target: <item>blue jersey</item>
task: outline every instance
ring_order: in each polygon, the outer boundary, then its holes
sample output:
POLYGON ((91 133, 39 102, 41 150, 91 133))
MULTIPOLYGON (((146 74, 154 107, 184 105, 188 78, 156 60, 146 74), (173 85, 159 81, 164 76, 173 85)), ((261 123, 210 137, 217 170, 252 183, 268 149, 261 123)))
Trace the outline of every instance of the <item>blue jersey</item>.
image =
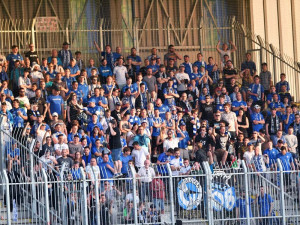
POLYGON ((99 68, 99 72, 101 76, 106 78, 107 77, 112 75, 113 74, 110 66, 100 66, 99 68))
POLYGON ((183 65, 185 66, 185 71, 183 71, 189 75, 192 73, 192 64, 190 63, 185 63, 184 61, 183 65))
MULTIPOLYGON (((182 131, 182 132, 185 136, 185 138, 181 140, 178 144, 178 147, 182 149, 187 149, 188 147, 188 143, 190 139, 189 135, 187 131, 182 131)), ((180 138, 181 136, 181 134, 179 133, 177 133, 177 137, 180 138)))
POLYGON ((141 122, 139 117, 135 116, 130 116, 129 122, 132 126, 133 125, 136 123, 139 125, 141 125, 141 122))
MULTIPOLYGON (((176 105, 175 102, 175 97, 171 97, 173 98, 165 98, 165 100, 164 104, 168 106, 169 107, 175 106, 176 105)), ((177 90, 171 87, 172 88, 166 87, 168 88, 164 88, 163 93, 164 95, 172 93, 175 94, 177 94, 177 90)))
POLYGON ((156 107, 154 108, 159 110, 160 117, 164 120, 165 120, 165 116, 166 112, 169 112, 170 111, 168 106, 167 106, 163 104, 164 105, 159 106, 161 107, 155 106, 156 107))
MULTIPOLYGON (((137 55, 135 56, 129 55, 127 58, 127 59, 131 59, 133 63, 134 62, 142 62, 141 57, 137 55)), ((132 67, 135 67, 136 74, 138 74, 140 69, 140 66, 138 65, 132 67)))
POLYGON ((87 131, 91 133, 93 130, 96 125, 100 130, 103 130, 103 128, 102 124, 98 122, 96 123, 90 122, 87 127, 87 131))
POLYGON ((216 107, 216 111, 224 112, 225 110, 224 109, 224 105, 222 104, 217 104, 216 107))
POLYGON ((124 174, 128 174, 128 172, 130 169, 128 163, 130 160, 134 160, 133 159, 131 155, 125 156, 124 156, 122 152, 120 159, 122 163, 121 173, 124 174))
POLYGON ((79 90, 79 88, 76 90, 75 90, 71 87, 66 95, 67 96, 71 94, 71 92, 75 93, 77 98, 77 101, 81 101, 81 100, 83 97, 81 90, 79 90))
MULTIPOLYGON (((233 101, 232 103, 232 107, 236 107, 247 106, 246 102, 244 101, 233 101)), ((238 110, 234 113, 236 113, 237 116, 238 114, 238 110)))
MULTIPOLYGON (((176 157, 172 156, 170 156, 166 154, 166 152, 162 153, 161 153, 158 158, 158 162, 159 161, 163 163, 169 161, 169 162, 176 157)), ((157 168, 158 166, 158 171, 163 175, 168 175, 168 173, 167 166, 165 165, 158 165, 157 168)))
POLYGON ((10 111, 11 114, 13 118, 13 126, 16 127, 24 127, 24 119, 20 116, 18 114, 19 110, 21 112, 23 116, 27 116, 27 114, 24 108, 12 108, 10 111))
MULTIPOLYGON (((240 198, 236 200, 236 207, 240 208, 239 209, 239 214, 240 218, 245 218, 247 217, 246 212, 246 199, 245 199, 240 198)), ((249 198, 248 203, 249 201, 249 216, 252 217, 253 217, 252 214, 251 205, 254 201, 251 197, 247 197, 249 198)))
POLYGON ((277 149, 273 148, 271 149, 266 149, 263 153, 263 154, 267 154, 269 159, 269 163, 267 164, 266 162, 266 166, 268 169, 271 165, 276 164, 277 154, 278 156, 279 151, 277 149))
POLYGON ((114 168, 114 164, 111 162, 99 162, 98 164, 100 171, 100 175, 102 179, 112 178, 114 174, 112 172, 110 169, 108 169, 106 165, 108 164, 113 168, 114 168))
POLYGON ((133 93, 138 91, 138 87, 133 85, 133 84, 129 86, 127 85, 125 85, 122 89, 122 93, 125 93, 126 89, 129 88, 132 94, 133 93))
POLYGON ((113 85, 110 85, 106 84, 104 85, 103 86, 104 92, 105 94, 109 94, 110 90, 112 89, 113 85))
MULTIPOLYGON (((153 126, 153 131, 152 136, 157 136, 155 137, 159 136, 161 128, 157 128, 153 126)), ((164 119, 163 119, 160 117, 154 117, 153 120, 154 123, 160 124, 164 123, 164 119)))
POLYGON ((85 68, 85 69, 89 78, 91 77, 91 73, 92 69, 96 69, 97 72, 96 73, 97 76, 99 73, 98 69, 96 68, 98 67, 92 66, 93 67, 90 66, 88 67, 85 68))
POLYGON ((82 94, 83 103, 87 103, 88 99, 89 90, 89 86, 88 85, 84 83, 85 84, 80 84, 79 82, 78 87, 78 89, 82 94))
POLYGON ((198 67, 198 71, 200 71, 201 66, 205 66, 205 71, 207 67, 207 65, 205 61, 196 61, 196 63, 195 61, 193 65, 197 66, 198 67))
POLYGON ((67 68, 71 69, 70 70, 70 74, 75 74, 79 71, 80 71, 79 67, 76 65, 73 67, 70 66, 70 64, 67 68))
POLYGON ((63 79, 64 83, 65 81, 68 88, 69 89, 73 88, 72 87, 73 80, 74 81, 76 81, 75 77, 68 77, 70 78, 64 77, 63 79))
MULTIPOLYGON (((288 133, 288 129, 290 126, 295 120, 295 116, 294 114, 290 114, 289 119, 287 125, 284 121, 283 124, 284 125, 283 128, 284 132, 287 133, 288 133)), ((287 119, 287 115, 285 114, 286 115, 282 115, 281 120, 282 118, 282 121, 287 119)))
MULTIPOLYGON (((260 121, 264 120, 264 118, 262 114, 260 113, 255 113, 251 114, 251 121, 258 120, 256 121, 260 121)), ((262 124, 252 124, 253 131, 255 131, 259 132, 259 130, 263 128, 264 125, 262 124)))
POLYGON ((265 217, 269 216, 269 212, 271 207, 271 205, 274 201, 270 195, 265 193, 264 196, 259 195, 257 200, 258 200, 257 204, 258 202, 260 216, 265 217))
POLYGON ((15 54, 11 53, 8 55, 7 55, 6 59, 9 63, 9 71, 13 71, 11 70, 15 68, 15 61, 17 60, 22 61, 23 59, 23 58, 19 53, 15 54))
POLYGON ((77 135, 79 136, 79 140, 80 138, 81 140, 82 136, 80 133, 72 134, 74 133, 69 133, 67 137, 67 141, 70 142, 74 140, 74 136, 77 135))
MULTIPOLYGON (((291 153, 290 152, 286 152, 286 154, 284 155, 281 153, 280 152, 277 156, 277 159, 280 159, 282 166, 284 171, 289 172, 290 172, 292 167, 291 166, 292 161, 293 163, 293 158, 291 153)), ((279 171, 279 168, 278 169, 279 171)))
POLYGON ((258 94, 258 96, 250 95, 250 96, 253 100, 255 102, 261 100, 262 100, 262 95, 264 92, 264 90, 263 85, 259 84, 252 83, 252 85, 251 83, 248 90, 252 93, 257 94, 258 94))
POLYGON ((7 151, 7 155, 10 155, 11 158, 15 158, 16 156, 20 156, 20 149, 18 148, 11 149, 11 147, 8 147, 7 151))
POLYGON ((151 65, 147 66, 147 70, 148 68, 152 69, 152 73, 154 73, 158 71, 159 69, 159 65, 155 64, 156 65, 151 65))

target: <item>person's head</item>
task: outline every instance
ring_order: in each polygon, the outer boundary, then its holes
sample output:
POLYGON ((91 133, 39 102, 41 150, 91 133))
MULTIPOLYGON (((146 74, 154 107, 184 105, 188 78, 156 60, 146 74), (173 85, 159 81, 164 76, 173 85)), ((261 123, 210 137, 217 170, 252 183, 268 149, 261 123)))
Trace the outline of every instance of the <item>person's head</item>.
POLYGON ((244 138, 244 134, 243 133, 239 133, 238 136, 238 140, 239 142, 243 142, 244 138))
POLYGON ((11 47, 12 51, 13 54, 17 54, 19 49, 18 50, 18 46, 16 45, 14 45, 11 47))
POLYGON ((63 158, 67 157, 68 149, 62 149, 61 155, 63 156, 61 157, 65 157, 63 158))
MULTIPOLYGON (((140 147, 139 142, 135 141, 134 140, 133 145, 134 149, 136 150, 140 150, 141 149, 141 145, 140 147)), ((140 128, 139 127, 139 129, 140 129, 140 128)))
POLYGON ((254 111, 257 113, 259 113, 261 109, 262 108, 258 105, 255 105, 254 107, 254 111))
POLYGON ((89 155, 90 151, 89 147, 87 146, 85 146, 84 149, 84 153, 87 157, 89 155))
POLYGON ((226 113, 230 112, 231 105, 228 103, 227 102, 224 106, 224 109, 226 113))
POLYGON ((292 126, 291 125, 288 129, 288 133, 289 135, 293 134, 294 130, 292 126))
POLYGON ((180 151, 177 147, 175 150, 174 148, 174 156, 177 158, 181 157, 180 156, 180 151))
POLYGON ((300 115, 299 114, 295 114, 295 120, 298 125, 300 121, 300 115))
POLYGON ((119 66, 123 65, 123 58, 119 57, 121 58, 118 58, 117 62, 119 66))
POLYGON ((220 126, 220 134, 224 135, 225 134, 226 128, 225 126, 220 126))
POLYGON ((209 95, 207 95, 206 94, 205 99, 206 104, 210 104, 211 103, 211 99, 209 95))
POLYGON ((280 76, 280 78, 281 82, 285 81, 286 77, 286 74, 285 73, 281 73, 280 76))
POLYGON ((226 63, 226 67, 228 68, 232 68, 233 66, 232 61, 231 60, 227 60, 226 63))
POLYGON ((260 146, 259 145, 255 145, 254 150, 256 152, 254 152, 256 156, 260 154, 260 146))
POLYGON ((254 82, 255 84, 259 84, 260 80, 260 79, 258 75, 257 74, 254 78, 254 82))
POLYGON ((175 52, 175 48, 174 45, 170 45, 168 46, 168 50, 170 53, 174 53, 175 52))
POLYGON ((19 91, 19 95, 20 97, 24 97, 25 95, 25 89, 24 88, 20 88, 19 91))
POLYGON ((243 108, 239 108, 238 114, 239 116, 243 116, 244 114, 244 109, 243 108))
POLYGON ((100 197, 100 202, 101 204, 105 204, 106 202, 106 198, 105 194, 101 194, 100 197))
POLYGON ((282 132, 283 134, 282 130, 278 130, 276 134, 278 138, 279 137, 282 137, 282 132))
POLYGON ((273 141, 271 140, 269 140, 267 144, 269 150, 270 148, 270 150, 273 149, 273 141))
POLYGON ((267 63, 262 63, 262 69, 265 73, 268 69, 267 63))
POLYGON ((150 165, 150 160, 147 159, 144 161, 144 165, 146 169, 148 169, 150 165))
POLYGON ((251 54, 252 53, 248 52, 246 54, 246 60, 249 61, 251 60, 251 54))
POLYGON ((280 150, 281 150, 282 155, 285 155, 287 152, 287 150, 285 146, 281 146, 280 150))
POLYGON ((102 159, 103 157, 103 162, 107 163, 109 161, 109 157, 108 154, 103 154, 102 159))
POLYGON ((147 70, 147 76, 151 76, 152 74, 152 70, 153 69, 149 68, 147 70))
POLYGON ((132 47, 134 48, 131 48, 131 55, 135 56, 136 54, 136 48, 132 47))
POLYGON ((291 106, 287 106, 286 108, 286 112, 289 114, 293 113, 292 112, 291 106))

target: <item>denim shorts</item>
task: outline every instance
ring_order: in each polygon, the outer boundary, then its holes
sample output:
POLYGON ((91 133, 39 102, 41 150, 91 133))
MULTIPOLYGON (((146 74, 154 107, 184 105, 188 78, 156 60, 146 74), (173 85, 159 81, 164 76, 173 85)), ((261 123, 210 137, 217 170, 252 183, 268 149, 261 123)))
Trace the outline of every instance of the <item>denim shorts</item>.
POLYGON ((120 159, 121 154, 122 150, 122 148, 117 148, 119 149, 111 149, 111 154, 113 162, 114 161, 119 161, 120 159))

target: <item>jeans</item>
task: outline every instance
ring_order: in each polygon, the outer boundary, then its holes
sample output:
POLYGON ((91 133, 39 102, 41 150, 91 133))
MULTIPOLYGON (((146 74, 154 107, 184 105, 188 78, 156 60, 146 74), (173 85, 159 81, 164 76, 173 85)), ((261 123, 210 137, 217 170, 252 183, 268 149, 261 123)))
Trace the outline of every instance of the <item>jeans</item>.
POLYGON ((151 182, 142 182, 141 185, 141 201, 144 202, 145 202, 146 196, 148 196, 148 201, 150 202, 152 201, 152 197, 150 189, 150 186, 151 182))
POLYGON ((161 199, 153 198, 153 204, 154 204, 157 211, 163 211, 164 209, 164 199, 161 199))

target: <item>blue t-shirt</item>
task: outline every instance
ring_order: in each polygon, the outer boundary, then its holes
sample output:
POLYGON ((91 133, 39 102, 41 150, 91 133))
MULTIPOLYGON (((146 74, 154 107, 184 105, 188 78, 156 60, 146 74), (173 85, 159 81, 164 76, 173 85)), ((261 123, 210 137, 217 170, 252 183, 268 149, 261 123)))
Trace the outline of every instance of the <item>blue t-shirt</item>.
MULTIPOLYGON (((164 104, 168 106, 169 107, 171 107, 176 105, 175 101, 175 97, 171 97, 173 98, 165 98, 165 100, 164 104)), ((176 89, 167 87, 168 88, 164 88, 163 91, 163 93, 164 95, 172 93, 175 94, 177 94, 177 90, 176 89)))
POLYGON ((80 84, 79 82, 78 87, 78 89, 81 93, 82 95, 83 103, 87 103, 88 99, 89 90, 89 86, 88 85, 84 83, 85 84, 80 84))
POLYGON ((55 111, 58 115, 62 115, 62 106, 60 106, 64 104, 63 98, 59 95, 55 96, 54 95, 50 95, 50 97, 49 95, 46 102, 50 104, 50 112, 52 115, 55 111))
POLYGON ((127 88, 129 88, 132 94, 133 93, 138 91, 138 87, 133 85, 133 84, 129 86, 127 85, 125 85, 122 89, 122 93, 124 94, 127 88))
MULTIPOLYGON (((169 162, 176 157, 171 155, 172 156, 169 156, 165 153, 167 152, 164 152, 162 153, 158 156, 158 161, 163 162, 163 163, 167 161, 169 161, 169 162)), ((163 175, 168 175, 168 173, 167 166, 165 165, 158 165, 157 168, 158 166, 158 171, 163 175)))
POLYGON ((64 77, 63 80, 64 83, 65 81, 68 88, 69 89, 73 88, 72 87, 73 80, 74 81, 76 81, 75 77, 68 77, 70 78, 64 77))
MULTIPOLYGON (((185 136, 185 138, 181 140, 178 144, 178 147, 182 149, 187 149, 188 147, 188 142, 190 139, 189 135, 187 131, 182 131, 182 132, 185 136)), ((181 135, 178 131, 177 136, 179 139, 181 136, 181 135)))
POLYGON ((18 148, 11 149, 11 147, 8 147, 7 151, 7 155, 10 155, 11 158, 15 158, 16 156, 20 156, 20 149, 18 148))
POLYGON ((264 92, 264 90, 263 85, 259 84, 252 83, 252 85, 251 83, 248 90, 252 93, 258 94, 258 96, 250 95, 250 96, 253 100, 255 102, 261 100, 262 100, 262 95, 264 92))
POLYGON ((271 207, 271 203, 275 202, 274 201, 271 196, 271 195, 265 193, 263 197, 260 195, 258 196, 258 200, 259 210, 260 216, 266 217, 270 214, 269 213, 271 207))
MULTIPOLYGON (((126 58, 129 59, 131 59, 133 63, 134 62, 142 62, 141 57, 137 55, 135 56, 130 55, 126 58)), ((140 66, 138 65, 136 66, 132 66, 135 67, 135 70, 138 75, 140 68, 140 66)))
POLYGON ((269 163, 267 164, 266 162, 266 166, 268 169, 271 165, 276 163, 277 156, 279 152, 277 149, 273 148, 271 149, 266 149, 263 153, 263 154, 267 154, 269 158, 269 163))
POLYGON ((81 90, 80 91, 78 87, 77 90, 75 90, 71 87, 68 92, 67 94, 66 92, 66 96, 70 95, 72 91, 73 92, 76 94, 77 100, 77 101, 81 101, 81 100, 83 97, 81 90))
POLYGON ((139 117, 135 116, 130 116, 129 122, 132 126, 133 125, 136 123, 139 125, 141 125, 141 122, 139 117))
MULTIPOLYGON (((290 126, 295 120, 295 116, 294 114, 290 114, 288 122, 288 123, 287 125, 284 121, 283 123, 284 127, 283 125, 284 131, 286 133, 288 133, 288 129, 290 126)), ((287 115, 285 114, 284 116, 283 114, 281 118, 282 120, 283 121, 287 119, 287 115)))
POLYGON ((166 112, 169 112, 170 111, 168 106, 167 106, 163 104, 164 105, 159 106, 161 107, 155 106, 156 107, 154 108, 159 110, 159 114, 162 119, 165 120, 165 116, 166 112))
MULTIPOLYGON (((277 156, 277 159, 280 159, 282 166, 284 171, 290 172, 291 170, 291 163, 293 162, 293 158, 291 153, 290 152, 286 152, 286 154, 284 155, 281 153, 280 152, 277 156)), ((278 169, 279 171, 279 168, 278 169)))
POLYGON ((124 156, 122 152, 120 159, 122 163, 121 173, 124 174, 128 174, 129 168, 128 162, 131 160, 133 160, 132 156, 131 155, 125 156, 124 156))
POLYGON ((185 66, 185 71, 183 71, 189 75, 192 73, 192 64, 190 63, 185 63, 184 61, 183 65, 185 66))
MULTIPOLYGON (((232 107, 236 107, 247 106, 246 102, 244 101, 233 101, 232 103, 232 107)), ((238 114, 238 110, 234 113, 236 113, 237 116, 238 114)))
POLYGON ((72 67, 69 65, 70 66, 66 67, 70 69, 70 73, 73 74, 75 74, 79 71, 81 70, 79 69, 78 65, 76 65, 73 67, 72 67))
POLYGON ((81 140, 82 136, 80 133, 72 134, 74 133, 69 133, 67 137, 67 141, 70 142, 74 140, 74 136, 77 135, 79 136, 79 140, 80 138, 81 140))
POLYGON ((149 65, 148 64, 147 69, 150 68, 152 69, 152 73, 154 73, 158 71, 159 69, 159 65, 157 64, 153 65, 149 65))
POLYGON ((97 126, 99 126, 97 127, 101 130, 103 130, 103 128, 102 124, 98 122, 96 123, 90 122, 87 127, 87 132, 92 132, 92 131, 96 125, 97 126))
POLYGON ((24 119, 22 117, 18 115, 18 111, 20 111, 21 112, 23 116, 27 116, 27 114, 24 108, 12 108, 10 111, 11 115, 12 113, 13 121, 13 126, 16 127, 24 127, 24 119))
POLYGON ((225 110, 224 109, 224 105, 222 104, 217 104, 216 107, 216 111, 224 112, 225 110))
MULTIPOLYGON (((153 117, 153 122, 158 123, 156 124, 160 124, 164 123, 164 119, 163 119, 160 117, 153 117)), ((153 126, 153 131, 152 136, 156 136, 155 137, 159 136, 160 132, 160 129, 162 128, 157 128, 153 126)))
POLYGON ((205 71, 207 69, 207 65, 205 61, 196 61, 196 63, 195 61, 193 65, 196 65, 198 67, 198 71, 200 71, 201 66, 205 66, 205 71))
MULTIPOLYGON (((246 212, 246 199, 242 199, 240 198, 236 200, 236 205, 239 209, 239 214, 240 218, 245 218, 247 217, 246 212)), ((250 196, 248 201, 249 203, 249 217, 253 217, 252 214, 251 205, 254 201, 250 196)))
MULTIPOLYGON (((255 113, 251 114, 251 121, 258 120, 256 121, 260 121, 264 120, 264 118, 262 114, 260 113, 255 113)), ((252 124, 253 131, 257 131, 257 132, 261 129, 262 129, 264 125, 262 124, 252 124)))
POLYGON ((89 78, 91 77, 91 73, 92 69, 96 69, 96 73, 98 76, 99 73, 98 68, 94 66, 92 67, 86 67, 85 69, 89 78))
POLYGON ((96 143, 95 145, 96 140, 98 140, 99 138, 101 145, 104 141, 105 143, 105 139, 104 136, 99 137, 98 135, 94 137, 94 135, 93 137, 91 133, 90 141, 91 139, 92 147, 96 147, 96 143))
POLYGON ((14 66, 16 60, 18 60, 22 61, 23 59, 23 58, 19 53, 15 54, 11 53, 8 55, 7 54, 6 60, 9 61, 9 69, 10 71, 15 68, 15 64, 14 66))
POLYGON ((104 85, 103 86, 104 92, 105 94, 109 94, 110 90, 112 89, 113 85, 110 85, 106 84, 104 85))
POLYGON ((103 77, 108 77, 108 76, 113 74, 110 66, 106 65, 108 66, 100 66, 99 69, 100 75, 103 77))

